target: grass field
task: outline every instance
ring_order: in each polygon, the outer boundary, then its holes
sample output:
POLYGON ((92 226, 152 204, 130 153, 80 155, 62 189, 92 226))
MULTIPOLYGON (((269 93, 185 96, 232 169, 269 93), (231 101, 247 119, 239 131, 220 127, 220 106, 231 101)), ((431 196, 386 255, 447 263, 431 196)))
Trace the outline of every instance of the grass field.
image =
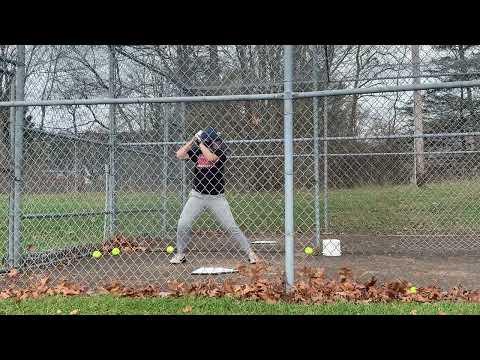
POLYGON ((480 314, 480 304, 464 303, 438 303, 430 304, 408 303, 370 304, 339 303, 320 305, 307 305, 280 303, 274 304, 267 304, 263 302, 242 301, 225 298, 156 298, 138 299, 114 297, 107 295, 97 295, 89 297, 81 296, 70 297, 54 296, 36 299, 29 299, 20 301, 0 300, 0 315, 19 315, 28 314, 51 315, 68 315, 73 312, 82 315, 164 315, 201 315, 326 315, 412 315, 465 314, 476 315, 480 314))
MULTIPOLYGON (((460 182, 433 184, 420 188, 408 186, 372 186, 349 189, 331 190, 329 194, 329 219, 332 232, 338 232, 354 234, 386 234, 443 233, 450 234, 470 232, 480 232, 480 182, 464 181, 460 182)), ((94 216, 46 219, 24 219, 23 224, 23 245, 33 245, 36 250, 42 250, 60 248, 65 245, 95 243, 102 239, 104 219, 103 214, 94 216)), ((234 215, 242 229, 250 234, 257 232, 283 232, 283 192, 264 192, 234 193, 230 192, 227 197, 230 203, 234 215)), ((103 193, 91 193, 73 194, 41 194, 24 196, 23 214, 86 212, 84 211, 103 211, 105 198, 103 193)), ((162 233, 162 212, 149 212, 151 213, 119 214, 119 229, 126 235, 158 235, 162 233)), ((314 204, 313 191, 296 191, 296 226, 298 231, 312 231, 314 227, 314 204)), ((118 209, 162 209, 162 199, 158 193, 128 193, 120 192, 118 198, 118 209)), ((174 233, 181 208, 180 197, 176 194, 169 194, 166 204, 166 230, 174 233)), ((8 197, 0 194, 0 237, 5 245, 0 247, 0 256, 5 252, 7 240, 8 197)), ((212 217, 205 214, 196 222, 204 228, 218 228, 212 217)), ((320 205, 320 213, 323 217, 323 202, 321 198, 320 205)))

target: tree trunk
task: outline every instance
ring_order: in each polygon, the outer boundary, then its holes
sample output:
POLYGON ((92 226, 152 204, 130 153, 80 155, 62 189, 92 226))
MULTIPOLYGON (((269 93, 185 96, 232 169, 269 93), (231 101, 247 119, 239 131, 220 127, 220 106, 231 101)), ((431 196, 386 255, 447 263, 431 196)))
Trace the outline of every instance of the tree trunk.
POLYGON ((176 48, 176 53, 177 57, 176 62, 175 77, 180 80, 181 86, 185 89, 181 91, 181 95, 191 96, 195 95, 191 88, 192 81, 193 77, 192 68, 190 61, 190 48, 186 45, 177 45, 176 48))
MULTIPOLYGON (((10 123, 9 118, 9 108, 1 108, 0 111, 0 178, 7 178, 8 171, 9 165, 8 167, 9 159, 9 133, 10 135, 9 126, 10 123)), ((5 189, 0 188, 0 194, 5 189)))
MULTIPOLYGON (((349 131, 351 136, 357 136, 357 112, 358 98, 359 98, 358 94, 352 94, 352 101, 350 115, 349 127, 349 131)), ((360 59, 360 55, 361 45, 357 45, 356 56, 355 55, 356 63, 356 68, 354 84, 354 88, 358 88, 360 74, 362 65, 360 59)))
MULTIPOLYGON (((255 71, 255 66, 250 47, 242 46, 236 46, 237 55, 241 71, 242 84, 251 84, 255 79, 254 73, 255 71), (247 48, 249 53, 247 58, 247 48)), ((246 135, 250 132, 252 128, 256 127, 256 123, 254 111, 254 102, 245 101, 243 104, 244 114, 244 121, 234 125, 238 134, 246 135)), ((264 171, 261 165, 261 161, 256 157, 252 162, 252 170, 250 174, 249 184, 255 184, 255 188, 261 190, 263 185, 261 180, 262 176, 262 171, 264 171)), ((258 144, 252 144, 252 149, 258 153, 258 144)), ((248 87, 246 91, 251 91, 248 87)))
MULTIPOLYGON (((473 126, 475 120, 474 117, 474 113, 472 95, 472 91, 470 87, 466 88, 467 94, 467 106, 469 114, 469 118, 464 120, 464 111, 463 113, 464 105, 464 96, 463 87, 461 90, 461 98, 462 100, 461 107, 462 125, 465 127, 460 131, 470 131, 473 129, 469 129, 469 125, 473 126)), ((466 74, 468 71, 465 55, 466 48, 462 45, 459 45, 459 56, 461 63, 461 72, 466 75, 462 75, 462 80, 470 80, 466 74)))
POLYGON ((41 117, 40 126, 40 130, 43 130, 44 126, 45 119, 46 113, 46 111, 45 106, 42 106, 41 109, 41 117))
POLYGON ((219 84, 220 76, 219 60, 218 51, 218 46, 214 45, 210 45, 208 48, 209 56, 209 74, 208 74, 210 82, 213 85, 221 85, 219 84))
POLYGON ((78 130, 76 118, 76 108, 73 108, 71 115, 72 115, 72 123, 74 131, 75 136, 79 135, 78 134, 78 130))
MULTIPOLYGON (((413 184, 420 187, 424 181, 425 164, 424 153, 424 138, 415 138, 414 142, 415 152, 414 175, 412 181, 413 184)), ((415 136, 423 134, 423 121, 422 100, 421 91, 414 91, 414 120, 415 136)), ((419 54, 420 50, 420 45, 412 45, 412 58, 414 82, 416 84, 420 84, 420 58, 419 54)))

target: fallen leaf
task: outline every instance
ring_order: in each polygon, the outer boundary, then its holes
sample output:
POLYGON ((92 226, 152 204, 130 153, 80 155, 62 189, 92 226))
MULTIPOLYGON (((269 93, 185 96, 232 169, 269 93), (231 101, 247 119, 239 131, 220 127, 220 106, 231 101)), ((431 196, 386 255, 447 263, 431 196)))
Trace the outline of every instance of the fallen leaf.
POLYGON ((364 285, 367 291, 370 287, 371 287, 375 285, 377 282, 377 280, 373 275, 370 280, 366 283, 364 285))
MULTIPOLYGON (((53 283, 49 278, 38 275, 27 276, 29 281, 22 284, 30 284, 22 287, 14 281, 7 282, 7 288, 0 289, 0 299, 11 299, 16 302, 48 295, 72 295, 102 293, 109 293, 117 296, 143 298, 148 297, 170 297, 191 296, 226 297, 240 299, 261 300, 267 303, 274 303, 280 301, 309 304, 318 303, 331 303, 341 301, 347 301, 357 303, 387 303, 392 301, 433 303, 437 301, 451 301, 480 302, 480 290, 467 290, 459 286, 449 289, 443 290, 437 286, 433 286, 418 288, 416 293, 409 293, 408 289, 412 287, 411 283, 401 280, 397 280, 381 284, 373 277, 366 283, 357 282, 351 270, 347 268, 340 269, 340 278, 328 279, 325 275, 324 269, 307 268, 299 269, 299 278, 288 293, 285 292, 285 274, 274 267, 267 269, 266 264, 259 264, 255 266, 238 265, 240 275, 243 279, 237 277, 221 282, 210 279, 191 283, 174 281, 167 282, 168 291, 155 284, 129 287, 117 280, 104 286, 89 288, 76 283, 71 283, 64 280, 53 283)), ((129 244, 132 251, 141 247, 129 239, 120 238, 120 242, 129 244)), ((19 271, 12 268, 5 278, 13 278, 19 275, 19 271)), ((181 311, 188 313, 192 312, 192 306, 185 306, 181 311)), ((410 314, 416 315, 418 310, 412 310, 410 314)), ((72 311, 72 315, 79 313, 78 309, 72 311)), ((447 315, 439 311, 438 315, 447 315)))
POLYGON ((19 275, 19 271, 16 269, 14 268, 9 271, 7 276, 10 278, 13 278, 19 275))
POLYGON ((340 281, 343 282, 347 280, 347 279, 351 279, 353 275, 352 270, 346 267, 344 267, 340 269, 339 273, 340 277, 340 281))
POLYGON ((82 288, 72 283, 66 282, 67 281, 63 281, 53 289, 53 292, 57 294, 66 295, 64 296, 73 295, 77 295, 81 293, 82 292, 82 288))
POLYGON ((409 313, 412 315, 417 315, 417 311, 415 310, 413 310, 409 313))
POLYGON ((75 315, 79 314, 79 310, 77 309, 76 309, 72 311, 71 310, 70 315, 75 315))

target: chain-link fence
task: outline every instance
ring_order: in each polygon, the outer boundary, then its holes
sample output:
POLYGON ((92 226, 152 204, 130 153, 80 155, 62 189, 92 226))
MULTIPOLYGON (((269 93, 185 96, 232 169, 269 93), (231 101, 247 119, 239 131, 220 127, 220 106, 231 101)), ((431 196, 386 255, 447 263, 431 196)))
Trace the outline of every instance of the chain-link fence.
POLYGON ((0 234, 4 243, 0 250, 3 270, 16 267, 92 283, 115 280, 138 283, 191 279, 192 270, 202 267, 235 268, 249 259, 242 233, 259 259, 272 265, 275 272, 293 276, 292 266, 321 265, 339 242, 343 259, 360 259, 367 256, 415 256, 478 255, 480 248, 478 217, 480 128, 478 124, 478 52, 480 45, 431 46, 325 45, 294 47, 292 68, 288 68, 287 46, 178 46, 38 46, 0 47, 2 149, 0 163, 4 175, 0 181, 0 234), (194 143, 189 160, 178 160, 176 152, 200 130, 214 127, 223 141, 213 162, 194 143), (185 251, 187 262, 173 266, 167 246, 180 247, 191 224, 191 239, 185 251), (291 139, 288 130, 290 95, 293 119, 291 139), (224 183, 224 195, 215 195, 205 188, 221 189, 224 183), (115 246, 122 250, 119 256, 110 255, 115 246), (98 259, 92 257, 94 249, 104 254, 98 259), (313 247, 314 255, 304 253, 306 247, 313 247), (293 174, 288 170, 293 159, 293 174), (289 154, 289 140, 294 150, 289 154))

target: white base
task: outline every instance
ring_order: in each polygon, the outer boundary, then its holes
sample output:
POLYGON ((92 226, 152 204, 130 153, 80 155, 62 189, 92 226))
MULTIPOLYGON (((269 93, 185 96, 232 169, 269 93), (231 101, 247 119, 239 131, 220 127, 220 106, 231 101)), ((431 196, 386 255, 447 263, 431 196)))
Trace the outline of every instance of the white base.
POLYGON ((340 240, 336 239, 324 239, 322 242, 323 247, 322 252, 323 256, 341 256, 341 244, 340 240))
POLYGON ((239 270, 226 268, 217 267, 202 267, 193 271, 192 274, 197 275, 223 274, 239 272, 237 271, 239 270))

